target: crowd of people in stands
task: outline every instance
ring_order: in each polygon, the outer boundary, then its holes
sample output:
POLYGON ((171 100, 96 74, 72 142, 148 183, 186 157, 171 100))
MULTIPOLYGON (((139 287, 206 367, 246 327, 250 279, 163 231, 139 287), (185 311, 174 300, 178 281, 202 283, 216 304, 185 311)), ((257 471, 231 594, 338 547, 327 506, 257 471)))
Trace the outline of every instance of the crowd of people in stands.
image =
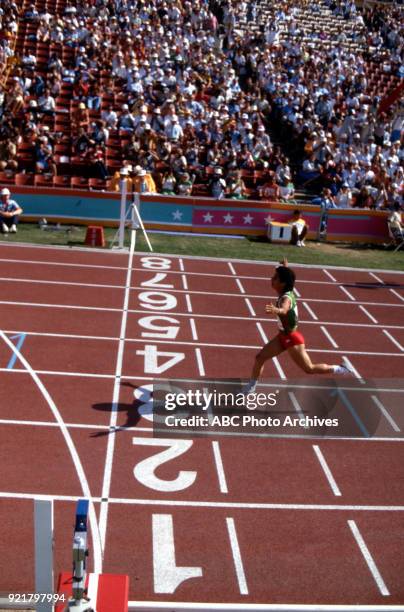
POLYGON ((108 150, 118 135, 122 164, 139 191, 158 191, 165 194, 204 195, 242 199, 249 197, 294 201, 296 187, 312 191, 315 202, 324 207, 350 207, 381 208, 403 203, 404 182, 402 136, 404 112, 398 101, 385 113, 377 113, 383 93, 372 90, 369 67, 372 56, 387 77, 404 77, 404 49, 403 22, 397 6, 359 11, 352 0, 326 0, 330 13, 352 23, 352 41, 359 46, 354 50, 345 44, 348 38, 342 30, 330 46, 302 34, 299 17, 309 11, 315 16, 324 3, 292 0, 268 4, 269 11, 258 29, 247 27, 257 20, 258 2, 245 0, 93 0, 85 4, 69 0, 59 14, 37 9, 34 3, 21 12, 11 0, 0 0, 1 39, 0 63, 14 55, 12 44, 19 22, 35 23, 35 31, 29 35, 34 43, 49 43, 51 50, 44 75, 36 70, 38 58, 28 50, 13 66, 5 86, 0 91, 0 170, 21 171, 17 152, 22 142, 33 145, 35 173, 57 174, 64 159, 55 160, 55 149, 67 136, 55 130, 55 116, 63 112, 59 101, 65 87, 70 86, 72 100, 69 109, 69 159, 78 158, 94 175, 106 180, 108 189, 118 189, 120 169, 108 163, 108 150))

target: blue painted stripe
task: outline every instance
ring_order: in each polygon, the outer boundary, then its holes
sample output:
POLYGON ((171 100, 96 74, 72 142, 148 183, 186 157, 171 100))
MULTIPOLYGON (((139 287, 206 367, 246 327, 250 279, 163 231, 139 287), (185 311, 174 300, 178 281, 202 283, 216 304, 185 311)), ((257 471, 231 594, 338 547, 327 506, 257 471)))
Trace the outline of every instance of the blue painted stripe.
MULTIPOLYGON (((19 338, 17 343, 16 346, 17 351, 20 352, 26 338, 27 334, 26 333, 22 333, 13 336, 10 338, 11 340, 19 338)), ((17 354, 13 353, 9 362, 7 366, 7 369, 13 369, 17 359, 17 354)))
POLYGON ((342 402, 346 407, 355 421, 362 433, 365 438, 369 438, 370 435, 367 429, 357 413, 355 409, 343 390, 338 388, 336 392, 340 398, 342 402))

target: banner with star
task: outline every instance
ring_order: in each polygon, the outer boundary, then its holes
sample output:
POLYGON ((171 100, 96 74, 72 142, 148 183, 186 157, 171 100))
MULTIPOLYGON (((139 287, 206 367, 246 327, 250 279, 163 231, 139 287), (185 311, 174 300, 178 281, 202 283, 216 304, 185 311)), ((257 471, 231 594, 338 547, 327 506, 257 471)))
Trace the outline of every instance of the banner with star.
MULTIPOLYGON (((140 213, 147 229, 213 234, 246 235, 266 236, 269 223, 273 221, 285 223, 291 220, 293 211, 297 208, 301 211, 308 226, 308 238, 317 238, 321 216, 321 208, 315 205, 289 204, 277 202, 170 196, 155 194, 142 195, 140 197, 140 213)), ((119 224, 120 206, 120 193, 113 193, 66 189, 36 188, 21 186, 12 186, 12 195, 24 209, 24 220, 28 222, 46 217, 48 221, 56 223, 82 224, 97 223, 107 226, 115 227, 119 224)), ((332 242, 344 241, 374 243, 382 243, 388 240, 387 216, 389 212, 357 209, 333 209, 328 211, 327 230, 326 240, 332 242)))

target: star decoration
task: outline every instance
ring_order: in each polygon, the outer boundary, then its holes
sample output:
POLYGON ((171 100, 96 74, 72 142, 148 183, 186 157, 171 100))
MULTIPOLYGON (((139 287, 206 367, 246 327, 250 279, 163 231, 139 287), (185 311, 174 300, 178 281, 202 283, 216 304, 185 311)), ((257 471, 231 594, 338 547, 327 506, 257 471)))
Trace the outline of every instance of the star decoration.
POLYGON ((232 223, 234 216, 229 213, 227 213, 227 214, 223 216, 224 222, 227 223, 232 223))
POLYGON ((213 215, 209 212, 207 212, 207 213, 203 215, 204 222, 207 223, 211 223, 213 218, 213 215))
POLYGON ((182 219, 183 213, 181 212, 178 209, 172 213, 173 220, 176 220, 180 221, 182 219))
POLYGON ((251 224, 254 218, 248 213, 247 215, 243 217, 244 221, 244 224, 251 224))

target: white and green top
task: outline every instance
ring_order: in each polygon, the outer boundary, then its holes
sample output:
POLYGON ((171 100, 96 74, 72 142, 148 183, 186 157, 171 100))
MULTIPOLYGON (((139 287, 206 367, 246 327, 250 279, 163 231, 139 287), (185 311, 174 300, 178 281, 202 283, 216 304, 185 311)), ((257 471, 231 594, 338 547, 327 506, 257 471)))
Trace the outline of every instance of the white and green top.
POLYGON ((297 330, 298 324, 298 309, 297 304, 296 297, 293 291, 288 291, 281 295, 278 299, 276 304, 279 309, 282 303, 283 298, 287 298, 290 300, 291 306, 286 315, 278 315, 279 322, 278 325, 280 330, 287 334, 297 330))

